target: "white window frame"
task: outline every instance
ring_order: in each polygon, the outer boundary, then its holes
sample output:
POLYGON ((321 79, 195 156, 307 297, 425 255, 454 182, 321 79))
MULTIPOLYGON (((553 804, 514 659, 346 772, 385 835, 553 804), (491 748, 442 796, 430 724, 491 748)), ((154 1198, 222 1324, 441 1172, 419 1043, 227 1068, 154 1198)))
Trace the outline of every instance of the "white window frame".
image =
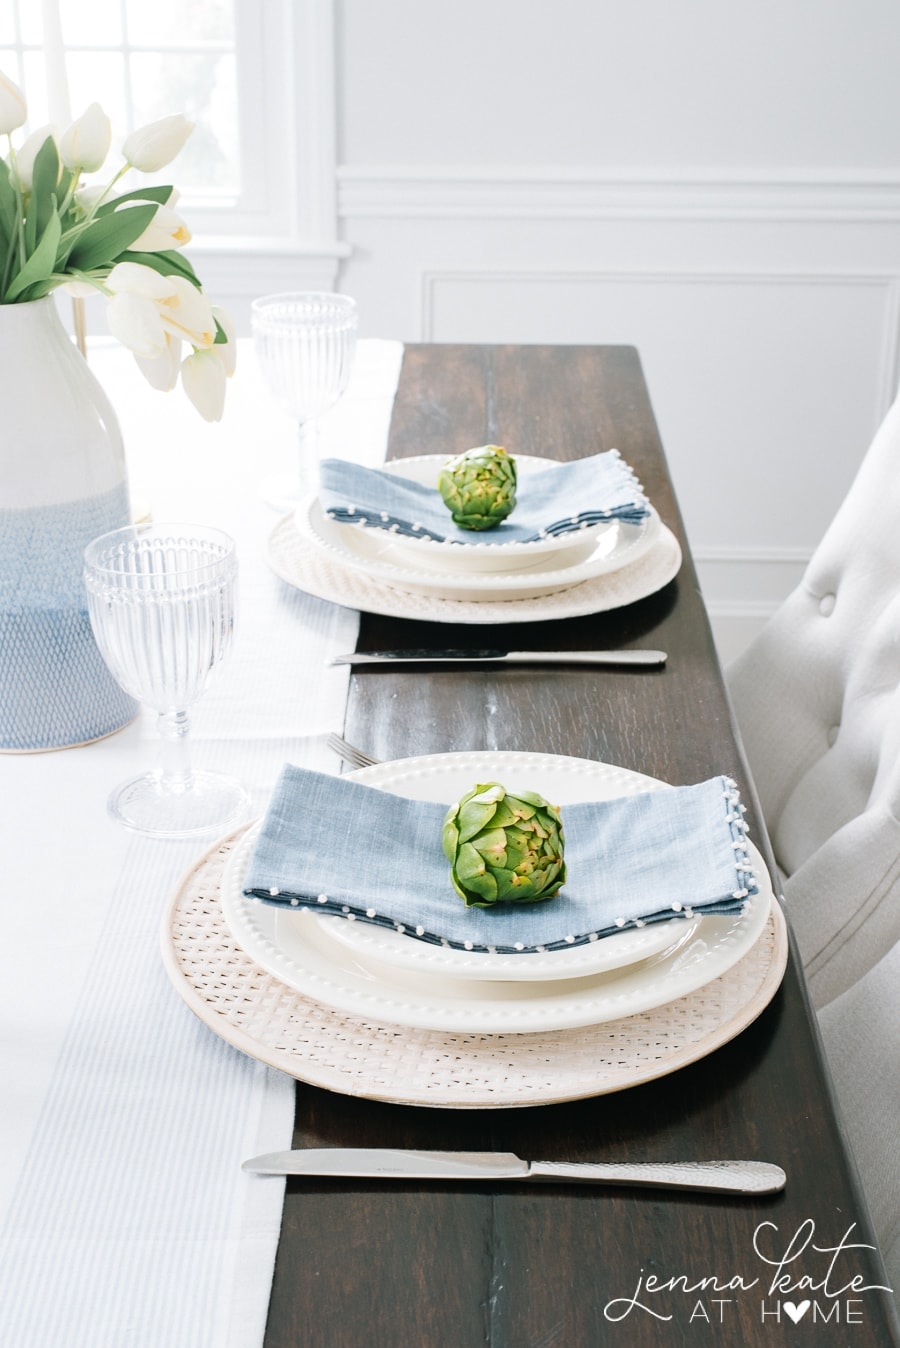
POLYGON ((250 62, 240 62, 240 94, 245 111, 241 132, 241 157, 249 175, 243 180, 259 196, 256 210, 243 206, 216 216, 199 208, 191 211, 190 222, 194 236, 190 248, 208 292, 230 298, 240 331, 246 332, 249 300, 258 295, 278 290, 336 290, 340 263, 351 251, 338 237, 336 138, 335 0, 236 0, 237 40, 243 50, 252 49, 256 70, 250 62))
POLYGON ((239 95, 243 113, 240 125, 243 202, 226 213, 192 205, 194 232, 332 245, 336 240, 335 143, 334 0, 235 0, 239 95))
MULTIPOLYGON (((338 237, 336 152, 335 0, 235 0, 241 178, 241 194, 233 206, 223 207, 184 195, 181 204, 193 234, 190 251, 209 291, 246 297, 276 289, 334 289, 340 260, 349 253, 338 237)), ((177 160, 173 176, 177 186, 177 160)))

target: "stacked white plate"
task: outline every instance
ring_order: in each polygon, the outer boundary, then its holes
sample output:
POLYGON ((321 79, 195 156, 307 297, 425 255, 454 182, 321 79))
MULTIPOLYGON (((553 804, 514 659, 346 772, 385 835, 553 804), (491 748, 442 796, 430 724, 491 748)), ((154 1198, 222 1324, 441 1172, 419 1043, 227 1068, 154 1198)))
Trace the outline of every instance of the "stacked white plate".
MULTIPOLYGON (((337 522, 327 517, 317 497, 302 502, 293 519, 297 531, 316 551, 344 567, 404 592, 475 602, 487 602, 550 595, 629 566, 647 554, 657 541, 661 525, 655 510, 639 525, 613 521, 537 541, 503 543, 480 541, 480 534, 464 544, 407 536, 376 527, 337 522)), ((423 456, 386 463, 385 469, 437 490, 436 483, 446 456, 423 456)), ((553 460, 532 456, 516 456, 521 477, 552 466, 553 460)))
MULTIPOLYGON (((672 919, 560 951, 515 955, 460 951, 436 945, 376 925, 279 907, 243 896, 242 886, 258 829, 250 829, 229 857, 222 884, 221 906, 232 935, 245 952, 282 982, 327 1007, 377 1022, 431 1030, 485 1034, 536 1033, 598 1024, 662 1007, 712 982, 740 961, 763 935, 774 899, 765 866, 751 845, 760 891, 736 914, 672 919)), ((358 771, 355 779, 411 798, 450 803, 477 781, 502 780, 510 790, 534 788, 560 804, 668 789, 662 781, 607 764, 549 755, 484 751, 446 754, 397 761, 358 771)), ((364 829, 359 872, 365 874, 364 829)))

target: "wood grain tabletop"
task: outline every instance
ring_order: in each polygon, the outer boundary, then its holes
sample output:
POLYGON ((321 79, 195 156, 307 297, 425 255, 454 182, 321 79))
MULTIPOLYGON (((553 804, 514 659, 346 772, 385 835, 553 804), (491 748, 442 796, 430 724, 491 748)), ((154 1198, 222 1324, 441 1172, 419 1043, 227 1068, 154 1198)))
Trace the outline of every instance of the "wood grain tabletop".
MULTIPOLYGON (((789 1178, 782 1194, 757 1198, 576 1186, 289 1179, 265 1348, 592 1348, 596 1345, 820 1345, 859 1348, 900 1343, 893 1298, 877 1288, 886 1281, 836 1110, 801 972, 792 953, 782 987, 756 1021, 731 1041, 684 1069, 634 1087, 572 1102, 517 1109, 418 1108, 351 1097, 298 1083, 294 1146, 373 1146, 514 1151, 523 1157, 572 1160, 763 1159, 781 1164, 789 1178)), ((344 728, 348 738, 383 759, 468 749, 529 750, 601 760, 682 785, 726 772, 739 782, 754 841, 770 863, 765 833, 729 705, 673 484, 637 352, 630 347, 415 345, 406 347, 390 435, 389 457, 452 453, 491 442, 512 452, 571 459, 616 447, 635 470, 662 519, 682 543, 684 561, 678 577, 657 594, 621 609, 582 617, 486 628, 362 614, 360 649, 505 647, 556 650, 647 645, 668 651, 665 668, 365 668, 353 673, 344 728)))

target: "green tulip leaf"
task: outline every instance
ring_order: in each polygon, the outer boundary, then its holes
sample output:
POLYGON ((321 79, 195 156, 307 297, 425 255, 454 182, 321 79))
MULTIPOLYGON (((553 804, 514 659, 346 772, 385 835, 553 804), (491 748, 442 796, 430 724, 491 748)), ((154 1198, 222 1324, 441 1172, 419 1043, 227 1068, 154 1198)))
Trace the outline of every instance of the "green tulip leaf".
POLYGON ((35 222, 35 237, 43 234, 51 214, 55 212, 60 186, 60 160, 56 144, 52 136, 48 136, 43 143, 34 160, 31 197, 27 219, 27 226, 35 222))
POLYGON ((97 218, 104 216, 117 210, 123 203, 131 201, 144 202, 152 202, 158 204, 166 204, 173 191, 172 186, 151 186, 147 185, 130 191, 104 201, 97 209, 96 214, 97 218))
POLYGON ((151 222, 156 212, 155 203, 124 208, 111 214, 95 218, 78 236, 69 252, 69 267, 87 271, 119 258, 143 232, 151 222))
POLYGON ((165 250, 147 253, 138 251, 126 250, 118 260, 134 262, 151 267, 162 275, 176 275, 188 280, 199 289, 201 284, 192 266, 184 256, 175 250, 165 250))
POLYGON ((61 224, 55 212, 51 216, 39 242, 18 273, 11 281, 4 298, 7 302, 15 299, 37 283, 48 280, 53 271, 61 235, 61 224))
POLYGON ((3 245, 2 251, 6 254, 9 250, 9 245, 16 231, 17 211, 17 205, 20 199, 10 179, 10 169, 4 160, 0 157, 0 239, 3 245))

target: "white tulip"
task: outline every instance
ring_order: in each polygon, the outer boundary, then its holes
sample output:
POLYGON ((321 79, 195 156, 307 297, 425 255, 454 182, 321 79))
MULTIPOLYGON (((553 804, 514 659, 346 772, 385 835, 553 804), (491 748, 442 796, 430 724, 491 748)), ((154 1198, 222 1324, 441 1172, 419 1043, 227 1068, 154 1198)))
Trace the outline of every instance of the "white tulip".
POLYGON ((109 189, 107 185, 100 182, 81 186, 75 193, 75 203, 79 210, 86 216, 93 214, 97 207, 105 197, 109 189))
POLYGON ((155 360, 166 352, 166 335, 156 305, 152 299, 132 292, 114 294, 107 302, 106 311, 107 324, 112 335, 136 355, 155 360))
POLYGON ((112 293, 131 292, 152 299, 162 299, 170 294, 170 278, 163 275, 147 265, 133 262, 120 262, 113 267, 106 280, 106 286, 112 293))
POLYGON ((108 118, 96 101, 64 133, 60 142, 60 157, 64 165, 71 170, 81 169, 86 172, 95 172, 103 165, 109 150, 111 138, 111 126, 108 118))
POLYGON ((127 162, 133 167, 144 172, 155 172, 170 163, 180 151, 196 125, 180 113, 147 125, 134 131, 124 142, 122 152, 127 162))
POLYGON ((182 247, 190 241, 191 233, 184 220, 166 205, 159 205, 153 218, 145 230, 130 246, 134 252, 156 252, 182 247))
POLYGON ((34 162, 38 153, 48 138, 57 139, 56 130, 54 126, 48 124, 32 133, 17 151, 15 158, 17 174, 22 187, 26 192, 32 190, 34 162))
POLYGON ((146 380, 157 390, 167 392, 175 387, 180 372, 182 343, 180 339, 175 339, 167 336, 165 347, 162 354, 151 358, 135 354, 135 359, 146 380))
POLYGON ((23 95, 19 87, 11 80, 0 72, 0 134, 9 134, 14 130, 23 125, 27 117, 27 106, 23 95))
POLYGON ((196 286, 182 277, 174 276, 170 278, 173 288, 173 294, 161 304, 162 320, 167 332, 182 337, 196 347, 203 349, 214 345, 216 334, 216 326, 210 302, 196 286))
POLYGON ((198 288, 183 277, 161 275, 152 268, 138 263, 118 263, 107 277, 106 287, 113 294, 107 305, 107 319, 113 334, 125 345, 142 356, 153 358, 163 355, 168 337, 183 339, 202 349, 214 345, 216 327, 210 303, 198 288))
POLYGON ((214 346, 205 350, 196 351, 183 362, 181 368, 182 383, 187 396, 206 421, 219 421, 223 415, 226 389, 226 375, 224 363, 217 355, 218 348, 214 346))

